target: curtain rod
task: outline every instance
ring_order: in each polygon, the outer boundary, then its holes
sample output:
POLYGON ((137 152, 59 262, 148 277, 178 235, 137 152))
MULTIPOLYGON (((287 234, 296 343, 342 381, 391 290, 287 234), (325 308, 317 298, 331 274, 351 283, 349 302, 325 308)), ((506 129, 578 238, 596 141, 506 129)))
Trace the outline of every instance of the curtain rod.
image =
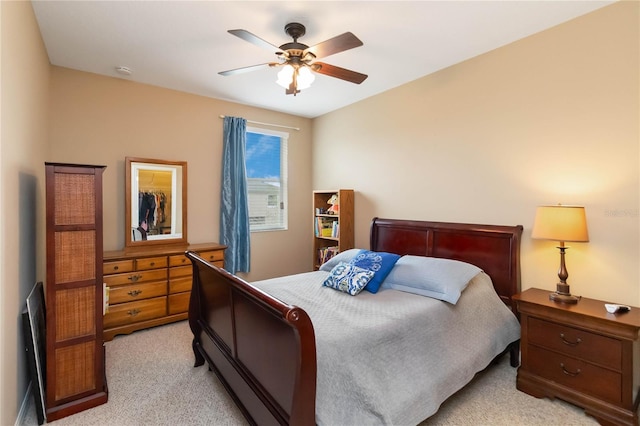
MULTIPOLYGON (((300 131, 300 128, 291 126, 274 124, 261 122, 249 120, 247 120, 247 123, 277 127, 300 131)), ((225 115, 218 116, 222 119, 224 119, 225 115)))

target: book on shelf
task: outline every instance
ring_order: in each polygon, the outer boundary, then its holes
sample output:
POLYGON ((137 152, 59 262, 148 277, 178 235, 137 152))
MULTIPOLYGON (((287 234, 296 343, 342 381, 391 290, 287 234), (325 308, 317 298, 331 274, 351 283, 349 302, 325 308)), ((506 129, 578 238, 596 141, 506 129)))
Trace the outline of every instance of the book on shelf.
POLYGON ((325 247, 318 249, 318 264, 321 265, 339 253, 339 248, 336 246, 332 246, 328 247, 325 247))
POLYGON ((339 224, 338 220, 322 217, 317 217, 314 226, 314 230, 316 237, 326 237, 337 238, 339 235, 339 224))

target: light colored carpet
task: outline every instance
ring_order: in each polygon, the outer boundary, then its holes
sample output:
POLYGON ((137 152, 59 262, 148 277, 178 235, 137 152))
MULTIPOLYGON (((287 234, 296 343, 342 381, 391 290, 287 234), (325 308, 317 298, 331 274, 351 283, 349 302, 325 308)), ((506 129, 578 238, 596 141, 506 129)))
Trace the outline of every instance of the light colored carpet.
MULTIPOLYGON (((214 374, 205 366, 194 368, 191 346, 191 335, 187 321, 176 323, 117 337, 106 345, 106 364, 109 399, 108 403, 53 422, 56 426, 73 425, 127 426, 132 425, 246 425, 247 423, 214 374)), ((478 375, 471 383, 444 403, 437 414, 423 422, 420 426, 447 425, 597 425, 595 421, 576 407, 558 400, 537 399, 518 391, 515 387, 516 369, 509 366, 508 356, 504 356, 499 362, 478 375)), ((38 425, 32 400, 25 425, 38 425)))

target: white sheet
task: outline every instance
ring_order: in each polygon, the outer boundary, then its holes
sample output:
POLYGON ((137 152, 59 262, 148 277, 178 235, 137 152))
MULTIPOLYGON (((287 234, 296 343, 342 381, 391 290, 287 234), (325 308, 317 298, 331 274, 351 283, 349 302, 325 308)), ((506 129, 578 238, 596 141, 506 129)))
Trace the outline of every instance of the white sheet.
POLYGON ((446 399, 466 384, 511 342, 520 338, 520 326, 514 315, 500 300, 493 288, 489 276, 479 273, 470 283, 455 306, 442 301, 394 290, 383 290, 375 294, 365 292, 352 296, 321 285, 328 272, 318 271, 251 283, 284 302, 304 308, 312 320, 316 338, 317 370, 316 420, 319 425, 352 425, 379 424, 414 425, 434 414, 446 399))

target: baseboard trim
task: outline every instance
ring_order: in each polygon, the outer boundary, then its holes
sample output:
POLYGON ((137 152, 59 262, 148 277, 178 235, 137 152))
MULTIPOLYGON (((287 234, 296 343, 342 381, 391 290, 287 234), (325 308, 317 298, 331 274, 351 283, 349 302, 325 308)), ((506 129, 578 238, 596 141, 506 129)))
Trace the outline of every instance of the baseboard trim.
POLYGON ((15 426, 23 426, 31 403, 33 402, 32 393, 32 381, 30 381, 22 401, 22 403, 16 419, 15 426))

